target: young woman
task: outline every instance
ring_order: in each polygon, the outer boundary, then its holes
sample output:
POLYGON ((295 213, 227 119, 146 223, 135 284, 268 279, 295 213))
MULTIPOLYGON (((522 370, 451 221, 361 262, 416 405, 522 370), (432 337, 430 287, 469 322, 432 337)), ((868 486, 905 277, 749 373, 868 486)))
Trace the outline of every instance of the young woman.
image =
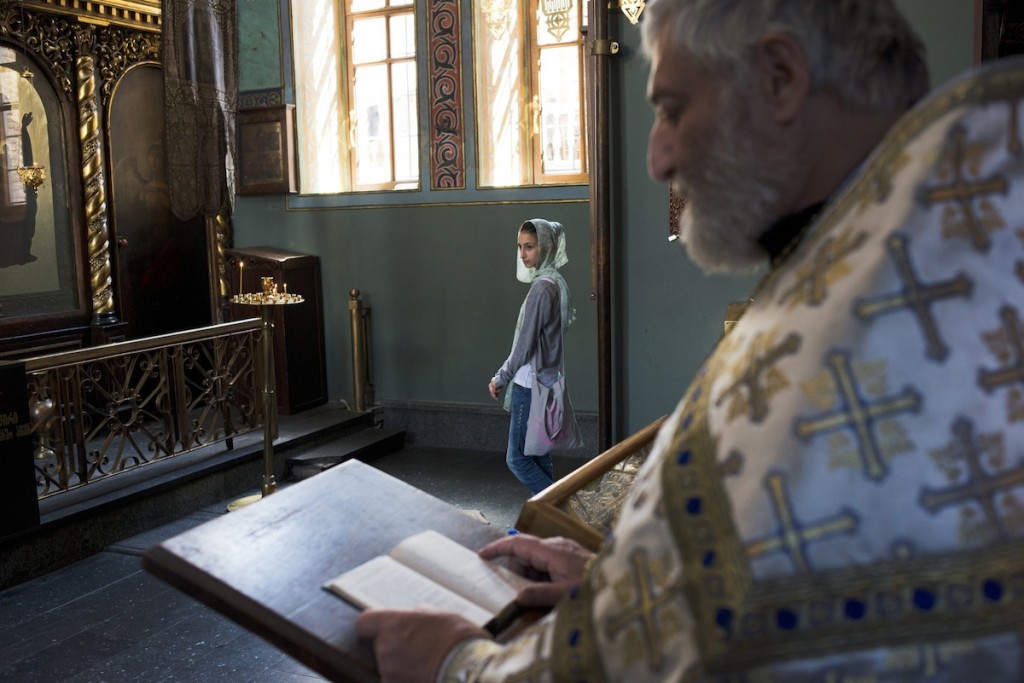
POLYGON ((523 223, 518 232, 517 280, 532 285, 519 312, 511 353, 489 383, 489 393, 496 401, 503 387, 510 386, 505 396, 504 406, 511 416, 506 462, 512 472, 534 495, 554 482, 551 454, 525 455, 524 446, 532 394, 531 388, 538 377, 549 387, 558 377, 563 367, 562 337, 575 318, 568 285, 558 269, 568 261, 564 228, 560 223, 539 219, 532 219, 523 223))

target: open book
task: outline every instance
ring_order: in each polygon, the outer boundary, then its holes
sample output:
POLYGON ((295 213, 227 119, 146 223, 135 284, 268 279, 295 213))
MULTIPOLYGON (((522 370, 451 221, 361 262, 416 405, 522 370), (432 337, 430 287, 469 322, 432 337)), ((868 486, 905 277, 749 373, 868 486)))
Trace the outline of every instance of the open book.
POLYGON ((532 582, 499 564, 481 559, 475 552, 437 532, 428 530, 409 537, 394 546, 388 554, 376 557, 328 581, 324 587, 361 608, 410 609, 425 607, 457 613, 476 624, 496 632, 503 628, 497 622, 514 612, 514 600, 519 588, 532 582))

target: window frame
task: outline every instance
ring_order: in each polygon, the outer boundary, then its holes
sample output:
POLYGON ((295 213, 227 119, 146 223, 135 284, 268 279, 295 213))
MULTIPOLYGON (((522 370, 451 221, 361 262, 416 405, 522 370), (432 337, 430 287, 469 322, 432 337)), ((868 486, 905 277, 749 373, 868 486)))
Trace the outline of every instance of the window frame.
POLYGON ((580 172, 575 174, 557 173, 548 173, 544 172, 543 143, 543 108, 535 114, 532 108, 534 100, 539 98, 541 75, 540 52, 550 49, 565 49, 572 43, 558 43, 550 45, 541 45, 539 40, 533 39, 536 31, 543 30, 541 24, 545 21, 540 15, 540 6, 544 0, 537 0, 536 25, 529 31, 530 41, 529 69, 528 76, 532 87, 530 91, 530 110, 528 130, 532 163, 533 178, 537 184, 580 184, 587 183, 589 178, 587 146, 586 67, 586 55, 584 51, 586 36, 586 0, 572 0, 573 10, 576 14, 577 39, 575 43, 578 69, 578 80, 579 122, 580 172))
POLYGON ((545 18, 541 11, 542 0, 533 0, 527 3, 515 3, 510 15, 509 33, 515 31, 518 45, 517 66, 519 70, 518 109, 522 113, 517 125, 519 150, 519 182, 512 184, 497 183, 492 169, 487 167, 494 153, 492 127, 488 124, 493 100, 485 91, 488 87, 487 59, 484 33, 489 30, 483 4, 476 0, 471 13, 474 97, 475 106, 473 128, 475 140, 477 188, 486 190, 567 185, 585 185, 589 182, 586 93, 586 18, 587 4, 585 0, 572 0, 572 11, 576 13, 577 34, 575 44, 578 68, 579 134, 579 173, 546 172, 543 151, 543 111, 539 106, 541 79, 541 52, 551 49, 566 49, 573 42, 544 44, 535 36, 544 29, 545 18))
POLYGON ((392 0, 383 0, 384 8, 355 12, 351 10, 352 0, 335 0, 339 15, 339 24, 342 28, 340 44, 341 58, 344 63, 346 79, 342 84, 342 130, 346 138, 341 142, 344 153, 344 192, 358 193, 393 190, 423 190, 423 170, 419 152, 421 141, 420 93, 419 33, 419 16, 416 10, 416 2, 409 2, 399 5, 392 5, 392 0), (356 127, 353 117, 355 110, 356 69, 367 64, 355 64, 352 55, 352 27, 356 21, 379 16, 384 18, 386 54, 384 60, 371 63, 384 65, 387 78, 388 118, 387 122, 388 152, 391 180, 377 183, 360 183, 358 172, 359 160, 356 127), (414 129, 416 137, 414 151, 417 159, 415 180, 399 180, 396 176, 395 124, 393 80, 392 76, 394 64, 414 64, 415 80, 415 105, 416 119, 414 129), (412 15, 414 53, 412 57, 394 58, 391 53, 391 18, 401 15, 412 15))

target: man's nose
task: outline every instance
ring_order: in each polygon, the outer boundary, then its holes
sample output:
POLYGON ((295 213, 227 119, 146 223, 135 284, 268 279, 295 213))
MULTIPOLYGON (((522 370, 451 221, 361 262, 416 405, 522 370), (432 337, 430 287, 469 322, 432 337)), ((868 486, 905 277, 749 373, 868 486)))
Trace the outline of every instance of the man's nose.
POLYGON ((648 141, 647 160, 648 172, 651 179, 659 182, 666 183, 670 181, 673 173, 673 165, 672 146, 666 131, 656 120, 652 125, 648 141))

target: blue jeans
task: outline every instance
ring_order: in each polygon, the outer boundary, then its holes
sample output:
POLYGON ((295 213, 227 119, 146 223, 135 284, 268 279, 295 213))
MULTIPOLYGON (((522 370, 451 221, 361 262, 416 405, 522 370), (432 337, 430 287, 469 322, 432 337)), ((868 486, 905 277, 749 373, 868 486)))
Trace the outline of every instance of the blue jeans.
POLYGON ((506 463, 510 471, 534 494, 538 493, 554 482, 551 455, 535 456, 527 456, 523 452, 532 395, 532 391, 513 382, 508 389, 512 394, 510 411, 511 417, 506 463))

